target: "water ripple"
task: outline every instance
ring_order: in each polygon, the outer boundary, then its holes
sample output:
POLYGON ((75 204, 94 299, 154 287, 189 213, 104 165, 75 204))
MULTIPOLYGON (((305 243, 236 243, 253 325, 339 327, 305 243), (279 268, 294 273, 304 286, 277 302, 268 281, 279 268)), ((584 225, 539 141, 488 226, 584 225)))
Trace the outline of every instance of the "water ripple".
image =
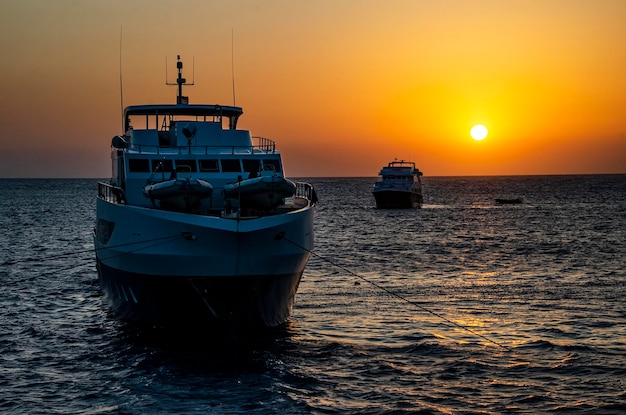
POLYGON ((97 283, 90 238, 94 217, 95 180, 4 180, 0 189, 0 224, 5 230, 0 249, 0 412, 16 414, 170 414, 269 414, 452 414, 558 413, 621 414, 626 410, 626 273, 622 252, 626 251, 626 180, 624 176, 493 178, 424 178, 426 205, 417 211, 376 210, 371 192, 372 179, 311 179, 320 197, 316 222, 316 249, 301 284, 291 320, 283 328, 244 342, 214 333, 141 330, 113 319, 103 301, 97 283), (496 206, 492 200, 503 194, 524 197, 523 206, 496 206), (488 342, 474 332, 503 345, 488 342))

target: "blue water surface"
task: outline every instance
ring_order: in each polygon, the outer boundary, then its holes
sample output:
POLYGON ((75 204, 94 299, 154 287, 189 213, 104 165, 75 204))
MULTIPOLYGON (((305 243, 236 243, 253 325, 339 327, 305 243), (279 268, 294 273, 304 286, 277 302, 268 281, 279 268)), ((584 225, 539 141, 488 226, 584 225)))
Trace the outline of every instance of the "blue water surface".
POLYGON ((285 326, 257 338, 244 340, 209 332, 151 331, 137 329, 115 319, 108 309, 98 286, 91 235, 95 216, 96 180, 0 179, 0 413, 21 414, 481 414, 623 414, 626 410, 626 175, 599 175, 589 176, 423 177, 425 205, 417 210, 376 210, 371 192, 375 178, 310 178, 319 197, 316 220, 316 247, 302 280, 291 319, 285 326), (523 198, 522 205, 496 205, 495 198, 523 198))

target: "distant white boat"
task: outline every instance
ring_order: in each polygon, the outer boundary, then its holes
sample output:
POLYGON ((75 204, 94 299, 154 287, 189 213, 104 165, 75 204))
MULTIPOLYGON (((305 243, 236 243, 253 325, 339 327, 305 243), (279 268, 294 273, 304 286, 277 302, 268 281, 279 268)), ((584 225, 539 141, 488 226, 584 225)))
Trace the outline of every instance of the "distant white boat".
POLYGON ((281 155, 273 140, 251 136, 249 131, 236 128, 243 111, 240 107, 215 105, 192 105, 181 93, 186 81, 182 74, 183 63, 178 58, 177 104, 139 105, 124 108, 124 135, 112 138, 112 176, 109 182, 99 182, 94 239, 99 280, 106 299, 119 317, 151 326, 224 325, 251 328, 274 326, 284 323, 290 315, 299 283, 313 247, 314 231, 315 192, 310 184, 285 180, 281 155), (241 178, 260 171, 272 174, 262 174, 258 180, 241 178), (254 214, 249 213, 247 205, 254 205, 254 214))
POLYGON ((376 203, 377 208, 383 209, 390 208, 415 208, 420 207, 423 202, 423 198, 421 188, 421 177, 423 174, 415 166, 415 162, 399 161, 392 161, 379 172, 380 179, 375 183, 373 193, 376 203))

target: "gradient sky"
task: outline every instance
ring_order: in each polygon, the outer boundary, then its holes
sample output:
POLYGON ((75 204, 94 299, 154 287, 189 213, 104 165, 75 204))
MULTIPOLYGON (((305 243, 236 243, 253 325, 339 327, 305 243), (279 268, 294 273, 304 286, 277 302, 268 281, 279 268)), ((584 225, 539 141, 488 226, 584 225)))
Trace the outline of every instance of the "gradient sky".
POLYGON ((304 1, 282 0, 178 0, 0 0, 0 143, 0 177, 110 177, 110 138, 121 133, 120 82, 120 28, 122 32, 123 105, 175 102, 176 88, 165 86, 165 63, 168 58, 170 82, 174 80, 176 54, 184 58, 187 79, 196 83, 184 91, 192 103, 234 104, 230 61, 234 61, 235 103, 245 109, 239 125, 255 134, 274 139, 282 153, 288 177, 375 176, 383 165, 394 158, 414 160, 425 176, 626 173, 626 1, 620 0, 448 0, 374 0, 304 1), (478 122, 488 127, 489 135, 483 142, 470 139, 469 129, 478 122))

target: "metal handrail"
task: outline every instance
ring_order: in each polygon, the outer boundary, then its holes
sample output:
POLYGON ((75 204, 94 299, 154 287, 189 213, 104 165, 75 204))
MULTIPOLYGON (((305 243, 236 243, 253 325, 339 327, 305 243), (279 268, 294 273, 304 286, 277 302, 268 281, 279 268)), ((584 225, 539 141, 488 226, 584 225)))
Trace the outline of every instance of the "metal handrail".
POLYGON ((296 182, 296 190, 294 196, 296 197, 300 197, 304 198, 308 200, 314 205, 317 201, 317 196, 314 187, 310 183, 304 182, 296 182))
POLYGON ((264 137, 258 136, 252 136, 252 139, 256 139, 259 143, 255 146, 253 146, 253 148, 257 147, 258 149, 273 153, 276 151, 276 145, 274 141, 270 139, 264 137))
MULTIPOLYGON (((122 188, 103 182, 98 182, 98 197, 110 203, 122 204, 126 204, 126 199, 124 190, 122 188)), ((315 204, 318 200, 314 187, 310 183, 304 182, 296 182, 296 190, 293 196, 304 198, 311 202, 311 204, 315 204)))
POLYGON ((220 154, 227 154, 226 150, 230 148, 230 154, 237 154, 238 151, 248 150, 253 153, 256 151, 262 151, 266 153, 276 153, 276 145, 274 141, 270 139, 258 136, 251 137, 257 140, 257 143, 247 146, 226 146, 222 145, 212 146, 193 146, 163 147, 153 144, 135 144, 129 143, 126 148, 140 153, 173 154, 185 155, 194 154, 204 155, 215 154, 208 152, 212 149, 220 149, 220 154))
POLYGON ((112 203, 122 204, 126 204, 126 199, 124 191, 122 188, 106 183, 102 182, 98 182, 98 197, 112 203))

